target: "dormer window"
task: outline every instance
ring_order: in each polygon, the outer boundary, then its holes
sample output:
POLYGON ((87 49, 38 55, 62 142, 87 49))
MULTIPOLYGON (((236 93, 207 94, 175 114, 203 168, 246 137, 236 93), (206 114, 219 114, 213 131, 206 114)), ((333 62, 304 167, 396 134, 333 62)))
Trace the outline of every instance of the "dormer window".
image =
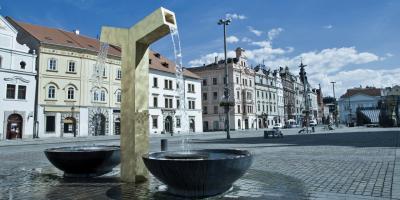
POLYGON ((160 54, 159 53, 155 53, 154 56, 158 58, 160 58, 160 54))
POLYGON ((149 64, 152 64, 152 59, 149 59, 149 64))
POLYGON ((169 68, 167 67, 170 65, 166 62, 162 62, 161 64, 165 67, 169 68))

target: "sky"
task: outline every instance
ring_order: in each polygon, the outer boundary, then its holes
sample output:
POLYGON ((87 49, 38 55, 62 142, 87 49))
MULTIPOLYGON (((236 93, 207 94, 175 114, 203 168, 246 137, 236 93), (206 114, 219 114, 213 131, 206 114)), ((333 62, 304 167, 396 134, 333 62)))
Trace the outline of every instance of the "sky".
MULTIPOLYGON (((148 0, 144 1, 122 0, 42 0, 38 1, 18 0, 0 0, 0 15, 9 16, 20 21, 71 31, 78 28, 81 34, 97 38, 103 25, 119 27, 130 27, 160 6, 175 12, 181 41, 184 67, 194 67, 213 62, 216 56, 223 59, 223 28, 217 24, 219 19, 231 18, 232 22, 227 28, 228 56, 233 57, 236 47, 244 48, 249 63, 253 66, 263 63, 271 69, 288 66, 294 74, 298 74, 300 61, 307 65, 306 70, 310 82, 313 87, 321 85, 324 96, 333 96, 331 81, 335 81, 335 91, 336 97, 343 95, 348 88, 364 86, 386 87, 400 84, 400 1, 396 0, 284 0, 191 0, 148 0)), ((171 38, 168 35, 150 47, 173 60, 173 49, 171 38)))

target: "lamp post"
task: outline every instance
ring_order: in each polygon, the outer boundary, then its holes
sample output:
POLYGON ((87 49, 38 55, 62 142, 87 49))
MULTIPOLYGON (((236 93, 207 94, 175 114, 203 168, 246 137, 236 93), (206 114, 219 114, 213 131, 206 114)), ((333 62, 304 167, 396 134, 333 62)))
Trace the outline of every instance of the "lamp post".
POLYGON ((229 106, 229 81, 228 76, 227 57, 226 37, 226 26, 230 24, 232 20, 228 19, 221 19, 218 21, 218 25, 223 25, 224 49, 224 56, 225 78, 224 96, 227 104, 224 106, 225 110, 226 117, 225 118, 225 126, 227 137, 227 139, 230 139, 230 129, 229 106))
POLYGON ((336 127, 338 127, 337 114, 338 114, 337 107, 337 103, 335 95, 335 83, 337 82, 333 81, 331 82, 333 91, 334 103, 335 108, 334 111, 334 118, 336 127))

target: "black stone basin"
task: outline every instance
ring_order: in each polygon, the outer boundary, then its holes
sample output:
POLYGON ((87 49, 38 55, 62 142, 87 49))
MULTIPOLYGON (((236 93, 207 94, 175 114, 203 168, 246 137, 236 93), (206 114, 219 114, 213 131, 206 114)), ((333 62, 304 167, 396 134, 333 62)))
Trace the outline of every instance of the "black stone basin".
POLYGON ((112 169, 120 163, 120 146, 108 146, 98 145, 96 146, 82 146, 66 147, 46 149, 44 152, 49 161, 56 167, 64 172, 64 176, 69 177, 90 177, 99 176, 107 173, 112 171, 112 169))
POLYGON ((233 183, 243 175, 248 169, 251 166, 253 157, 251 153, 245 150, 225 149, 205 149, 203 150, 194 150, 189 152, 185 151, 159 152, 151 153, 143 155, 143 160, 146 166, 153 175, 169 187, 167 191, 175 195, 187 197, 207 197, 220 194, 230 189, 233 183))

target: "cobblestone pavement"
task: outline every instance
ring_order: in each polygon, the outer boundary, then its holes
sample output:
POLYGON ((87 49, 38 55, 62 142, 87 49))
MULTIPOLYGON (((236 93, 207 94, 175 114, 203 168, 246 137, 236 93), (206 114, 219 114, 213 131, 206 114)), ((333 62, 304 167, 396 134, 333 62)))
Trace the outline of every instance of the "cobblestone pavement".
MULTIPOLYGON (((389 131, 369 132, 364 129, 358 129, 353 132, 347 130, 342 132, 300 135, 293 134, 295 131, 285 133, 285 137, 281 139, 275 138, 263 139, 261 132, 243 132, 233 133, 231 140, 221 139, 224 134, 208 135, 190 137, 192 149, 203 148, 243 148, 252 151, 255 157, 254 162, 248 173, 236 182, 232 188, 226 193, 209 199, 400 199, 400 131, 389 131)), ((118 179, 118 169, 103 177, 94 179, 64 179, 61 172, 50 165, 44 156, 43 149, 58 146, 72 145, 69 143, 58 142, 53 144, 0 146, 0 199, 153 199, 157 200, 166 199, 183 199, 165 193, 165 186, 153 177, 146 183, 137 185, 121 183, 118 179)), ((118 144, 114 137, 111 141, 102 140, 98 141, 79 141, 76 145, 99 144, 118 144)), ((180 139, 170 137, 169 146, 171 150, 180 148, 180 139)), ((159 137, 153 137, 150 142, 152 151, 159 150, 159 137)))

